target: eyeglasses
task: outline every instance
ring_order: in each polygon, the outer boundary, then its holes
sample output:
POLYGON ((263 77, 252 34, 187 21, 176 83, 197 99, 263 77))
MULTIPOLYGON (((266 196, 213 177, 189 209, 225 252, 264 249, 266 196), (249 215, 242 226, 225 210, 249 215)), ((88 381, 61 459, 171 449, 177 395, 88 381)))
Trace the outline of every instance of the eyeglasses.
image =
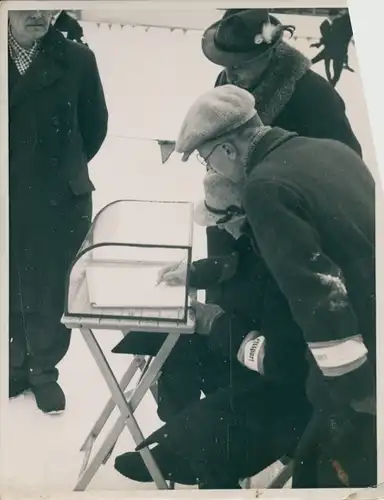
POLYGON ((214 146, 214 147, 208 155, 204 157, 202 156, 198 153, 196 155, 197 159, 200 163, 206 167, 207 167, 211 168, 209 164, 209 159, 217 147, 218 147, 222 144, 218 144, 214 146))

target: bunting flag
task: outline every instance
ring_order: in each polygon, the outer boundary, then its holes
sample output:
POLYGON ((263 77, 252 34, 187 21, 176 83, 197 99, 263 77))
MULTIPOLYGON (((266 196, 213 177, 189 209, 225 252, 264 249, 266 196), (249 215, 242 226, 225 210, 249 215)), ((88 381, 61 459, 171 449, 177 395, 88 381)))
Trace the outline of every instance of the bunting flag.
POLYGON ((160 147, 162 164, 166 163, 166 162, 174 151, 175 149, 175 145, 176 145, 175 141, 161 140, 157 140, 157 144, 158 143, 160 147))
POLYGON ((131 136, 116 134, 107 134, 111 137, 128 140, 137 141, 156 142, 160 147, 161 158, 162 164, 166 163, 170 156, 175 151, 176 141, 172 140, 159 139, 155 138, 135 136, 131 136))
MULTIPOLYGON (((152 28, 157 28, 162 27, 160 28, 168 29, 171 33, 175 31, 180 31, 184 34, 187 34, 188 31, 203 31, 201 30, 191 29, 180 27, 153 26, 147 25, 136 25, 126 23, 128 24, 119 24, 120 28, 122 29, 127 25, 133 28, 139 27, 143 28, 147 32, 152 28)), ((304 40, 309 41, 318 40, 319 36, 301 36, 295 35, 291 37, 294 40, 304 40)), ((114 24, 108 23, 109 30, 111 30, 114 24)), ((103 23, 97 22, 97 27, 100 28, 101 24, 107 24, 103 23)))

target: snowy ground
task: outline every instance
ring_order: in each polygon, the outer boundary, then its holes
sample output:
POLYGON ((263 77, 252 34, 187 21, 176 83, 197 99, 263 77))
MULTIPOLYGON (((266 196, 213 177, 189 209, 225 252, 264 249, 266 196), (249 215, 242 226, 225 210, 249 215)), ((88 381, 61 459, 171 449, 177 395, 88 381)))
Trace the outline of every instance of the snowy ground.
MULTIPOLYGON (((94 198, 95 213, 108 202, 121 198, 130 198, 195 200, 201 193, 201 180, 205 169, 195 160, 181 167, 176 156, 166 165, 161 164, 159 147, 156 142, 128 139, 133 137, 146 138, 173 139, 188 106, 195 97, 212 86, 218 69, 205 60, 200 51, 200 32, 185 33, 163 29, 126 28, 98 26, 84 22, 86 38, 96 53, 110 112, 109 136, 91 166, 91 174, 97 189, 94 198)), ((3 472, 3 485, 12 490, 38 492, 70 491, 75 484, 82 457, 79 448, 109 396, 108 391, 87 348, 78 331, 74 331, 70 351, 60 366, 61 376, 60 381, 67 395, 67 411, 59 417, 46 416, 37 411, 32 396, 27 395, 12 401, 9 406, 7 429, 7 436, 1 445, 7 462, 3 472)), ((360 79, 357 73, 344 72, 338 87, 346 103, 348 115, 363 146, 367 163, 375 170, 374 155, 360 79)), ((139 484, 128 481, 114 472, 112 459, 99 471, 88 490, 126 490, 143 488, 139 484)), ((97 336, 116 374, 121 376, 130 360, 126 357, 108 354, 119 339, 119 334, 103 330, 97 336)), ((145 434, 159 426, 153 401, 149 395, 136 412, 145 434)), ((133 443, 128 433, 124 432, 112 456, 133 448, 133 443)), ((195 257, 204 257, 205 240, 202 230, 196 232, 195 257)), ((294 44, 310 57, 315 53, 307 40, 299 40, 294 44)), ((350 65, 358 70, 355 52, 351 47, 350 65)), ((265 485, 265 479, 258 479, 259 486, 265 485)), ((320 63, 315 69, 322 73, 323 69, 320 63)))

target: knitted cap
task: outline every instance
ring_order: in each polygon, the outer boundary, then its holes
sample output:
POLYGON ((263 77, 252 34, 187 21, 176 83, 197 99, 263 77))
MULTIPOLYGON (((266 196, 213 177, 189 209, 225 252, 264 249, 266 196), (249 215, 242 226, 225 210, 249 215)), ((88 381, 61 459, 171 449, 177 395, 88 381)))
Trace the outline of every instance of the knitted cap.
POLYGON ((227 84, 222 86, 217 87, 201 95, 192 105, 188 111, 181 126, 178 138, 176 142, 175 152, 184 153, 182 161, 187 161, 192 152, 206 142, 210 141, 239 127, 244 124, 256 115, 255 106, 255 99, 249 92, 234 85, 227 84))
POLYGON ((225 211, 231 207, 241 209, 242 205, 242 184, 236 184, 219 174, 213 171, 208 171, 204 179, 204 183, 205 199, 197 204, 194 213, 195 222, 199 225, 204 226, 209 226, 216 225, 217 221, 221 219, 225 215, 225 211), (215 213, 217 212, 224 212, 222 213, 215 213))

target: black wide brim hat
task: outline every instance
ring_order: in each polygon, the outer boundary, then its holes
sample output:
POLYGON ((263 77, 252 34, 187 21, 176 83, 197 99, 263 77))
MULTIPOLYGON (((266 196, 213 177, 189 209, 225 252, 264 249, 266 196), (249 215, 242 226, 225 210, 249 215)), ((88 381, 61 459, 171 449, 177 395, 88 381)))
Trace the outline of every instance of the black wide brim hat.
POLYGON ((270 15, 266 9, 233 9, 227 11, 221 19, 210 26, 204 33, 202 39, 202 49, 205 56, 213 63, 225 67, 229 67, 248 62, 264 55, 275 48, 282 41, 283 35, 283 29, 273 39, 270 44, 264 41, 257 43, 255 41, 255 37, 261 35, 263 25, 269 23, 276 27, 282 24, 276 17, 270 15))

